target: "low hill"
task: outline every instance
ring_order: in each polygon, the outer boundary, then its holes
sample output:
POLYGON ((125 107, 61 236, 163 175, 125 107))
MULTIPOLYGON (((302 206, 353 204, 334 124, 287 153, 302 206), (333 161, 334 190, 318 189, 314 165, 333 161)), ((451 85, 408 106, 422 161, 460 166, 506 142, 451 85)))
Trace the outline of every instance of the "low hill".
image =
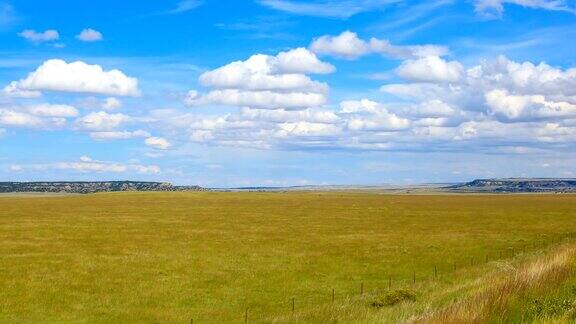
POLYGON ((514 193, 529 192, 559 192, 563 193, 568 192, 576 192, 576 179, 562 179, 542 178, 538 179, 510 178, 505 179, 479 179, 469 182, 450 186, 445 188, 450 191, 467 192, 510 192, 514 193))
POLYGON ((198 186, 175 186, 170 183, 162 182, 119 181, 109 181, 105 182, 0 182, 0 193, 24 192, 77 193, 87 194, 85 193, 107 192, 130 191, 200 191, 204 189, 198 186))

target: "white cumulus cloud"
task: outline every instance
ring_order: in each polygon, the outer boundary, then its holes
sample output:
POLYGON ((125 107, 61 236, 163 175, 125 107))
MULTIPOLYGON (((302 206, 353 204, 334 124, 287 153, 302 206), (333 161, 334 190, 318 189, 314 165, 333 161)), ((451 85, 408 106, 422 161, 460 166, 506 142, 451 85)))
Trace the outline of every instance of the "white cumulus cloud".
POLYGON ((112 114, 102 111, 98 112, 94 112, 77 119, 75 123, 78 128, 86 130, 99 131, 105 131, 112 130, 129 121, 130 117, 126 115, 120 113, 112 114))
POLYGON ((349 31, 345 31, 340 34, 335 36, 327 35, 322 36, 314 40, 310 45, 311 51, 318 54, 330 55, 347 59, 356 59, 365 55, 375 53, 394 58, 401 58, 405 59, 432 56, 445 56, 449 51, 446 47, 435 45, 425 45, 399 46, 393 45, 387 40, 372 38, 368 41, 359 38, 356 33, 349 31))
POLYGON ((557 102, 548 100, 542 95, 512 95, 506 90, 496 89, 486 93, 485 99, 491 113, 505 117, 507 119, 516 119, 533 117, 536 118, 559 117, 576 117, 576 104, 571 104, 567 102, 557 102))
POLYGON ((205 94, 200 94, 194 90, 189 91, 185 101, 188 106, 218 104, 268 109, 304 109, 325 104, 328 91, 328 84, 312 80, 307 74, 330 73, 334 71, 333 66, 318 59, 315 54, 303 48, 297 48, 289 51, 282 52, 275 56, 256 54, 244 61, 236 61, 211 71, 203 73, 199 79, 201 84, 212 89, 205 94))
POLYGON ((115 110, 121 107, 122 107, 122 103, 119 99, 112 97, 110 97, 105 99, 101 107, 104 110, 115 110))
POLYGON ((66 118, 73 117, 77 117, 79 113, 75 107, 69 105, 55 104, 39 104, 37 105, 32 105, 27 107, 27 110, 32 114, 37 116, 48 117, 61 117, 66 118))
POLYGON ((40 127, 43 125, 43 120, 40 118, 30 114, 11 110, 0 109, 0 125, 6 126, 19 127, 25 127, 29 128, 40 127))
POLYGON ((45 42, 55 41, 58 40, 60 36, 57 30, 50 29, 43 32, 36 32, 38 31, 28 29, 23 31, 18 34, 21 37, 26 39, 27 40, 36 44, 40 43, 45 42))
POLYGON ((94 172, 99 173, 122 173, 132 171, 139 173, 154 174, 158 174, 161 170, 158 166, 152 165, 144 165, 133 163, 124 163, 101 161, 94 160, 88 156, 81 156, 80 161, 62 162, 58 162, 53 164, 41 165, 36 165, 31 167, 38 169, 45 169, 47 168, 52 169, 71 170, 86 173, 94 172))
POLYGON ((308 137, 329 136, 333 136, 338 134, 341 130, 338 125, 301 121, 299 122, 282 123, 278 125, 279 130, 277 131, 276 136, 283 137, 308 137))
POLYGON ((17 82, 14 81, 10 83, 10 84, 3 88, 2 92, 3 96, 10 98, 29 98, 27 99, 41 97, 42 93, 40 91, 28 90, 20 89, 17 82))
POLYGON ((96 140, 100 140, 104 141, 109 140, 130 139, 135 138, 146 138, 151 136, 149 132, 142 130, 138 130, 134 131, 109 131, 91 132, 90 137, 96 140))
POLYGON ((103 37, 102 33, 98 31, 91 28, 86 28, 81 31, 76 37, 79 40, 85 42, 94 42, 99 41, 103 39, 103 37))
POLYGON ((293 92, 257 91, 243 91, 235 89, 227 89, 225 90, 214 90, 199 98, 188 102, 194 105, 219 104, 235 106, 245 106, 263 109, 304 109, 308 107, 320 106, 326 103, 326 96, 322 93, 293 92))
POLYGON ((123 72, 116 70, 104 71, 100 65, 90 65, 81 61, 69 63, 58 59, 52 59, 46 61, 39 67, 25 78, 18 81, 14 81, 4 88, 4 93, 29 92, 36 94, 40 91, 53 91, 86 93, 117 96, 135 96, 139 95, 138 82, 136 78, 126 76, 123 72))
POLYGON ((435 56, 430 56, 414 60, 406 60, 395 70, 400 77, 411 81, 430 82, 457 82, 461 77, 461 75, 464 71, 464 67, 458 61, 446 61, 439 57, 435 56))
POLYGON ((294 73, 284 74, 277 74, 275 70, 279 67, 270 63, 270 56, 261 54, 252 56, 248 60, 234 62, 214 70, 202 74, 199 80, 203 86, 228 89, 259 90, 298 90, 309 89, 323 92, 327 91, 327 86, 323 83, 312 81, 307 75, 294 73))
POLYGON ((352 59, 368 54, 372 50, 368 43, 358 38, 356 33, 349 31, 345 31, 337 36, 324 35, 313 41, 310 46, 312 51, 319 54, 327 54, 352 59))
POLYGON ((172 145, 169 141, 164 138, 158 137, 150 137, 145 139, 145 144, 156 149, 165 150, 169 149, 172 145))
POLYGON ((319 60, 315 54, 304 48, 297 48, 291 50, 279 53, 276 57, 272 57, 272 72, 283 73, 300 73, 323 74, 333 73, 336 69, 330 64, 319 60))
POLYGON ((356 131, 362 130, 373 131, 393 131, 402 130, 408 128, 411 123, 409 119, 401 117, 391 112, 380 103, 366 99, 355 101, 345 101, 340 104, 342 114, 349 114, 346 121, 348 129, 356 131))
MULTIPOLYGON (((314 109, 308 109, 295 111, 291 111, 282 109, 271 110, 265 109, 261 109, 243 108, 239 116, 236 117, 239 120, 248 120, 265 121, 281 123, 284 122, 293 122, 304 121, 316 123, 337 123, 340 119, 337 114, 331 111, 314 109)), ((235 120, 235 115, 230 117, 230 119, 235 120)))
POLYGON ((11 105, 0 107, 0 124, 9 127, 47 129, 51 129, 64 127, 67 123, 67 118, 79 116, 76 108, 69 105, 56 104, 38 103, 40 104, 18 105, 11 105))

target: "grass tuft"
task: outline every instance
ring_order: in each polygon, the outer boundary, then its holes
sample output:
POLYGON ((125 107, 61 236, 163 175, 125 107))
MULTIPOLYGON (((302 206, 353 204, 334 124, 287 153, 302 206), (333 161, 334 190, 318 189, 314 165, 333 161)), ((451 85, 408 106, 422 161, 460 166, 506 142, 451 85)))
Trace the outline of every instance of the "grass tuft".
POLYGON ((411 291, 403 289, 396 290, 390 291, 376 297, 370 304, 372 307, 379 308, 387 306, 393 306, 405 302, 412 302, 416 301, 416 294, 411 291))

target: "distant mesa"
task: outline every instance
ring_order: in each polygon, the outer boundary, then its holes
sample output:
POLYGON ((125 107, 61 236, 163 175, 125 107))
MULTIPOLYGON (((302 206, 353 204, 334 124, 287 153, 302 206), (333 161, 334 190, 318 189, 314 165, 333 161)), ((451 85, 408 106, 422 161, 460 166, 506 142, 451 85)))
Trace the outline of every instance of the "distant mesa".
POLYGON ((166 192, 181 191, 200 191, 205 190, 198 186, 175 186, 170 183, 162 182, 117 181, 109 181, 107 182, 0 182, 0 193, 27 192, 65 193, 78 193, 82 194, 102 192, 140 191, 162 191, 166 192))
POLYGON ((508 178, 504 179, 479 179, 466 183, 453 185, 445 188, 450 191, 465 192, 472 192, 517 193, 552 192, 561 193, 576 192, 576 179, 537 178, 526 179, 524 178, 508 178))
POLYGON ((75 193, 84 194, 102 192, 147 191, 173 192, 180 191, 205 191, 209 190, 222 191, 321 191, 344 190, 381 190, 385 192, 407 191, 422 192, 430 191, 435 192, 470 193, 576 193, 576 179, 538 178, 507 178, 503 179, 479 179, 464 183, 447 185, 438 184, 434 185, 386 186, 307 186, 285 187, 253 187, 218 189, 208 189, 198 186, 175 186, 171 183, 160 182, 124 181, 89 182, 0 182, 0 193, 24 193, 28 192, 47 193, 75 193))

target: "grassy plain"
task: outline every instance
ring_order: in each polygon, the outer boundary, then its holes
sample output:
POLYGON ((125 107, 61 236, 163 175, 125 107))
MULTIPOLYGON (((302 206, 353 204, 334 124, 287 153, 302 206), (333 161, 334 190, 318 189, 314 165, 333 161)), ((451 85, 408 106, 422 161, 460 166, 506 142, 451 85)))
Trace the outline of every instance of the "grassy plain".
MULTIPOLYGON (((337 192, 241 193, 192 193, 114 193, 53 197, 0 196, 0 322, 190 322, 242 322, 248 307, 250 322, 325 322, 329 320, 368 322, 416 318, 474 292, 483 276, 539 256, 576 232, 576 195, 385 195, 374 193, 337 192), (393 289, 404 288, 415 292, 417 302, 387 307, 371 307, 372 300, 387 290, 391 282, 393 289), (295 301, 295 312, 292 316, 292 297, 295 301), (336 298, 332 304, 332 289, 336 298)), ((520 298, 510 312, 523 310, 520 298)), ((558 288, 557 294, 569 294, 568 288, 558 288)))

